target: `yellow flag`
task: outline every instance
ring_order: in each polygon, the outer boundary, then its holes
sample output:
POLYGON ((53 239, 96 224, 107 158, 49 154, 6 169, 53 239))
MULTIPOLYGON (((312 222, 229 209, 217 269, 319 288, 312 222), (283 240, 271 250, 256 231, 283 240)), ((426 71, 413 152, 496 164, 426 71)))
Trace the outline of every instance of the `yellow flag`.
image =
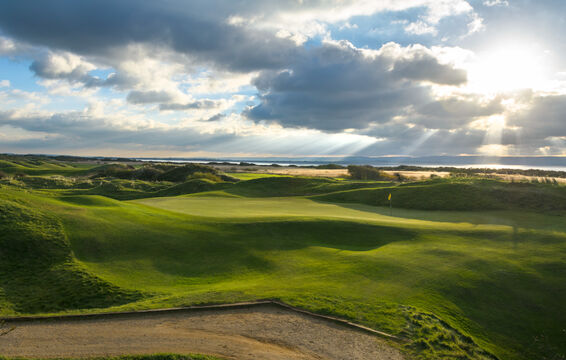
POLYGON ((391 199, 391 192, 388 197, 389 202, 391 199))

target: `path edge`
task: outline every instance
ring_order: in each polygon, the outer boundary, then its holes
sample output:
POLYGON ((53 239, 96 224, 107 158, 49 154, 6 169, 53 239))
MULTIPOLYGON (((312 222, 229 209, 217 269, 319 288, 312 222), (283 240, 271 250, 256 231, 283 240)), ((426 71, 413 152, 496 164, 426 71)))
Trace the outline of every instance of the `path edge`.
POLYGON ((348 320, 332 316, 319 314, 300 308, 293 306, 278 300, 269 299, 263 300, 221 304, 196 305, 181 307, 128 311, 114 312, 108 312, 85 314, 70 314, 35 316, 0 317, 0 321, 11 323, 38 321, 55 321, 74 320, 103 319, 127 316, 177 313, 188 312, 194 312, 212 310, 222 310, 243 309, 271 305, 315 318, 322 319, 383 338, 400 342, 405 342, 408 340, 363 325, 352 322, 348 320))

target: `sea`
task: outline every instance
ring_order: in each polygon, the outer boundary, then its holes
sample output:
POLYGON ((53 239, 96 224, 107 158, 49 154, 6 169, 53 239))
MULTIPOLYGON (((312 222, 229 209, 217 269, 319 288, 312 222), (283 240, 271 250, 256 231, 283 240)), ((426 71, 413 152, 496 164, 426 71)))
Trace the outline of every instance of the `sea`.
POLYGON ((523 157, 519 156, 497 157, 473 156, 438 156, 416 157, 397 156, 377 157, 347 157, 319 158, 315 157, 301 158, 266 157, 234 158, 137 158, 135 160, 153 162, 194 163, 224 163, 237 165, 242 163, 267 166, 271 165, 288 166, 314 166, 332 163, 342 165, 369 165, 379 167, 394 167, 402 165, 426 167, 484 168, 488 169, 535 169, 551 171, 566 171, 566 157, 560 156, 537 156, 523 157))

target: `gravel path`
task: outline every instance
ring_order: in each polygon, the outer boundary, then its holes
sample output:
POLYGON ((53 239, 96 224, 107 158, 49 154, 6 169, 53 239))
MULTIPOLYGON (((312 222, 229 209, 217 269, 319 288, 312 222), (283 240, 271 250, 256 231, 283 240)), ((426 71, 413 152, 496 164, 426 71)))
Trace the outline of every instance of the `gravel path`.
POLYGON ((271 305, 251 308, 144 314, 114 316, 102 318, 30 321, 17 322, 15 330, 0 338, 0 355, 11 357, 86 357, 129 354, 176 353, 198 353, 214 355, 228 359, 254 360, 333 359, 380 359, 402 360, 402 355, 379 338, 359 330, 271 305))

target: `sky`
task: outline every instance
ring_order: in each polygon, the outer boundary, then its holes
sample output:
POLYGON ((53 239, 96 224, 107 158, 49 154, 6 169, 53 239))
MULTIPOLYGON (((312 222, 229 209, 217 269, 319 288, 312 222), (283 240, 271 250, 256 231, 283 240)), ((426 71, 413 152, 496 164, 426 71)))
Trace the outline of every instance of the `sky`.
POLYGON ((119 0, 0 1, 0 152, 96 156, 159 157, 272 157, 480 155, 516 156, 566 155, 566 0, 287 0, 119 0))

